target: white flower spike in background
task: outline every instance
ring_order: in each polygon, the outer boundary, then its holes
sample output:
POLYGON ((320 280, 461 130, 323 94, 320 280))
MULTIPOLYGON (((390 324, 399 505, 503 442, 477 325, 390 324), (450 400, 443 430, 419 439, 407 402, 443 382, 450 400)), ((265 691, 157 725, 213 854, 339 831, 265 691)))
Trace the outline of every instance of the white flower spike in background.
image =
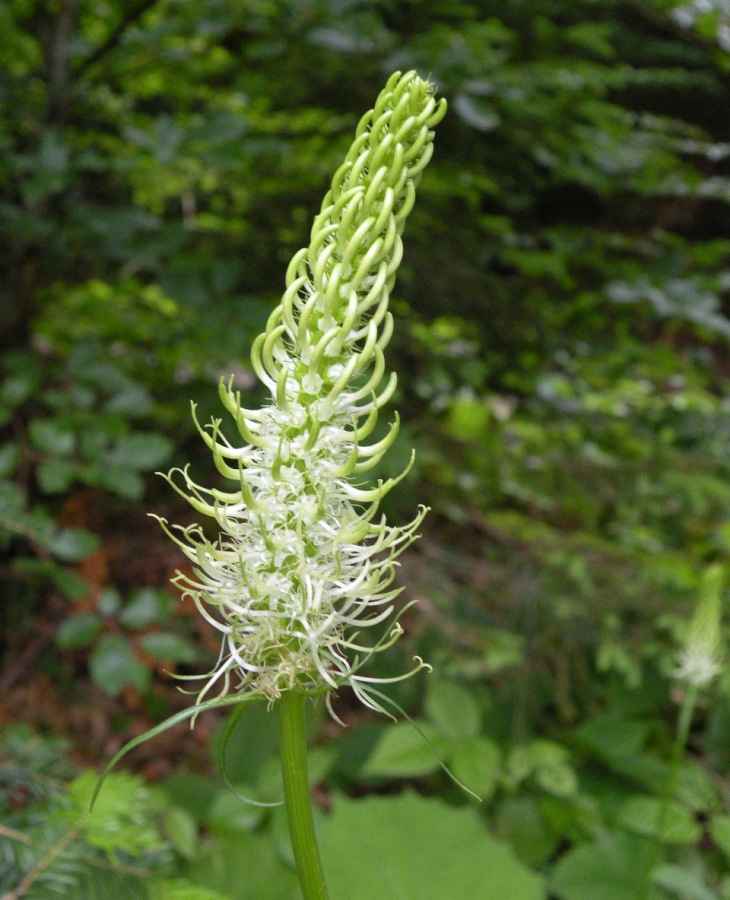
POLYGON ((706 568, 701 577, 698 601, 693 615, 690 620, 685 645, 680 655, 679 665, 675 676, 689 685, 699 688, 706 687, 722 670, 723 653, 721 624, 722 612, 722 597, 726 579, 724 565, 715 563, 706 568))
MULTIPOLYGON (((380 411, 395 389, 395 374, 385 375, 384 350, 394 329, 388 302, 402 254, 401 234, 422 173, 432 154, 432 127, 444 116, 445 101, 435 102, 431 85, 411 72, 392 75, 373 110, 364 115, 344 164, 337 171, 312 228, 310 245, 296 253, 286 274, 287 290, 252 349, 253 369, 272 394, 270 402, 258 410, 245 409, 231 383, 221 383, 220 396, 245 443, 237 447, 223 436, 220 419, 199 430, 214 456, 217 471, 236 482, 236 489, 226 493, 196 485, 185 470, 174 470, 166 477, 197 511, 215 519, 221 536, 210 542, 198 524, 186 528, 163 526, 194 565, 194 577, 178 573, 175 582, 222 635, 221 654, 198 699, 212 690, 256 693, 272 701, 286 691, 323 692, 348 683, 366 705, 380 708, 367 691, 367 679, 357 673, 364 657, 375 651, 358 643, 357 632, 385 621, 393 612, 394 559, 413 540, 426 508, 405 528, 389 527, 378 515, 379 502, 399 479, 382 481, 368 491, 357 486, 357 475, 376 466, 399 432, 397 415, 384 439, 368 444, 380 411)), ((377 650, 391 645, 401 632, 397 621, 377 650)))

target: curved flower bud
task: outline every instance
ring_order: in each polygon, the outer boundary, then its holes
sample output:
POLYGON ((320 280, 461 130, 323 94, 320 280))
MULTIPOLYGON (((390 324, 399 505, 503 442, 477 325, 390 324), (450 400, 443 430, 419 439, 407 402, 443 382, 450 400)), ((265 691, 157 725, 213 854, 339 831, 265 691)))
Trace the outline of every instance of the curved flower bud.
POLYGON ((312 227, 310 244, 295 255, 287 271, 284 295, 252 349, 252 367, 271 394, 271 401, 258 410, 245 409, 231 382, 220 384, 221 399, 246 444, 239 448, 222 435, 220 419, 199 430, 221 474, 237 482, 237 488, 227 493, 195 485, 186 470, 170 472, 167 480, 200 512, 216 519, 221 535, 211 542, 199 526, 181 528, 161 523, 192 563, 193 575, 178 573, 175 582, 222 635, 220 658, 197 702, 216 684, 222 691, 251 692, 273 701, 285 691, 326 692, 348 683, 368 706, 379 709, 357 671, 371 654, 390 645, 401 633, 397 621, 373 649, 356 642, 356 632, 383 622, 393 614, 395 559, 415 538, 426 508, 406 527, 394 528, 377 516, 379 502, 399 479, 378 482, 375 488, 363 489, 350 479, 377 464, 398 435, 397 416, 384 439, 366 445, 379 411, 395 390, 395 374, 386 377, 384 352, 394 327, 387 305, 402 255, 401 235, 423 170, 432 155, 433 128, 445 114, 445 101, 435 102, 432 86, 411 72, 392 75, 372 110, 361 119, 348 155, 338 170, 312 227), (349 659, 347 650, 366 654, 349 659))

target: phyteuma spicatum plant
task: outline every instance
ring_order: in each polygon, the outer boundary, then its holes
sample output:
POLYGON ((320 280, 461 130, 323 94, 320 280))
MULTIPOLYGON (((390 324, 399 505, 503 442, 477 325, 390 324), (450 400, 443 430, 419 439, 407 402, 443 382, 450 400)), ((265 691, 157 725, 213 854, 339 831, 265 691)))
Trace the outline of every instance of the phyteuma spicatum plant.
MULTIPOLYGON (((385 712, 375 678, 361 674, 362 667, 373 655, 392 645, 402 633, 394 603, 399 590, 393 586, 397 556, 416 538, 426 507, 405 527, 390 527, 378 510, 382 499, 406 473, 365 488, 357 478, 377 465, 398 435, 398 415, 380 440, 372 438, 379 412, 396 389, 395 373, 386 376, 385 349, 392 335, 393 319, 387 305, 402 256, 401 235, 423 171, 433 153, 433 128, 445 114, 445 101, 435 101, 433 86, 413 72, 392 75, 373 108, 360 120, 352 146, 334 178, 313 225, 309 246, 296 253, 287 270, 285 294, 251 349, 252 367, 271 395, 261 409, 245 409, 232 380, 220 382, 220 396, 242 439, 241 446, 224 436, 219 418, 201 428, 193 405, 193 417, 220 473, 235 484, 230 492, 196 485, 186 468, 171 471, 165 478, 198 512, 216 521, 220 535, 211 541, 199 524, 183 527, 159 521, 192 563, 192 574, 179 572, 174 581, 221 636, 220 654, 194 705, 130 742, 110 761, 101 779, 133 747, 202 710, 261 699, 277 707, 285 802, 297 869, 305 900, 325 900, 327 893, 315 838, 308 786, 304 703, 307 695, 326 694, 329 711, 332 692, 347 684, 368 707, 385 712), (383 624, 384 636, 367 644, 358 634, 383 624)), ((392 681, 407 677, 426 665, 417 657, 414 668, 392 681)))
POLYGON ((384 438, 368 444, 380 410, 394 392, 396 375, 386 375, 384 351, 394 329, 388 302, 402 254, 401 236, 421 175, 433 152, 433 127, 445 113, 445 101, 435 102, 432 86, 411 72, 392 75, 373 109, 361 119, 346 159, 337 171, 312 228, 310 244, 295 255, 287 269, 285 294, 252 348, 252 367, 271 394, 271 400, 260 409, 245 409, 231 381, 220 383, 220 398, 235 422, 244 445, 238 447, 224 436, 220 419, 199 430, 213 455, 218 472, 237 484, 229 493, 195 484, 186 469, 170 471, 168 480, 198 512, 215 519, 221 536, 209 541, 200 525, 164 527, 193 564, 194 575, 179 574, 174 581, 222 636, 220 657, 199 695, 199 702, 214 688, 221 694, 247 692, 274 701, 287 691, 327 694, 346 683, 368 707, 379 708, 360 669, 370 655, 391 645, 402 631, 397 621, 375 648, 358 643, 357 633, 387 620, 394 612, 394 560, 413 541, 426 509, 405 527, 390 527, 378 513, 379 502, 400 478, 381 481, 368 490, 357 486, 357 475, 377 465, 398 434, 397 414, 384 438))

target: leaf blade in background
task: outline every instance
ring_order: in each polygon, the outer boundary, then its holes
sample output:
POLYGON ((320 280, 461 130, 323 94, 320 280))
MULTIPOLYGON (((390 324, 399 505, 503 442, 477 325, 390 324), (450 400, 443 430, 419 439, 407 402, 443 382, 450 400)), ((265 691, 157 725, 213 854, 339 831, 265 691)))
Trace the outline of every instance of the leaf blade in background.
POLYGON ((508 897, 512 900, 543 900, 546 895, 542 879, 517 860, 508 846, 492 838, 473 809, 456 809, 434 799, 427 799, 408 793, 390 798, 374 798, 358 801, 337 797, 330 817, 323 822, 320 837, 323 860, 332 896, 346 897, 350 900, 370 900, 374 897, 387 897, 391 900, 442 900, 446 897, 508 897))

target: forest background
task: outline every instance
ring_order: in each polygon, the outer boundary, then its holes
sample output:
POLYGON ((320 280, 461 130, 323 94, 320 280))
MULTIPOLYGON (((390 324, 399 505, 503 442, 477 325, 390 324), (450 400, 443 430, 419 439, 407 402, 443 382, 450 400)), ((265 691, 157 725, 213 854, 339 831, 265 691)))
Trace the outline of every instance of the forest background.
MULTIPOLYGON (((406 234, 388 362, 398 373, 402 435, 375 478, 400 472, 414 445, 416 465, 385 504, 391 520, 404 523, 419 502, 433 509, 398 573, 404 599, 420 601, 405 617, 406 637, 374 674, 388 677, 418 652, 434 666, 434 675, 393 687, 392 694, 420 724, 442 760, 484 800, 478 807, 445 776, 433 751, 410 726, 366 717, 344 693, 335 704, 348 729, 315 716, 311 770, 326 868, 335 897, 609 898, 730 898, 730 675, 725 671, 702 693, 677 776, 669 777, 682 686, 673 673, 707 567, 730 556, 730 318, 730 3, 721 0, 221 0, 8 0, 0 8, 0 887, 3 896, 275 900, 297 896, 281 811, 244 806, 220 782, 221 717, 209 714, 142 747, 110 782, 100 818, 86 813, 94 774, 124 742, 189 703, 166 673, 206 672, 218 652, 212 630, 168 586, 181 557, 146 513, 186 523, 191 514, 152 473, 191 460, 197 480, 210 483, 210 458, 189 417, 189 399, 199 402, 201 422, 220 414, 217 381, 233 373, 248 406, 265 399, 249 367, 249 348, 281 295, 287 262, 301 245, 359 118, 395 69, 429 75, 450 104, 406 234)), ((253 707, 230 735, 225 764, 231 780, 250 796, 277 799, 275 730, 263 708, 253 707)))

